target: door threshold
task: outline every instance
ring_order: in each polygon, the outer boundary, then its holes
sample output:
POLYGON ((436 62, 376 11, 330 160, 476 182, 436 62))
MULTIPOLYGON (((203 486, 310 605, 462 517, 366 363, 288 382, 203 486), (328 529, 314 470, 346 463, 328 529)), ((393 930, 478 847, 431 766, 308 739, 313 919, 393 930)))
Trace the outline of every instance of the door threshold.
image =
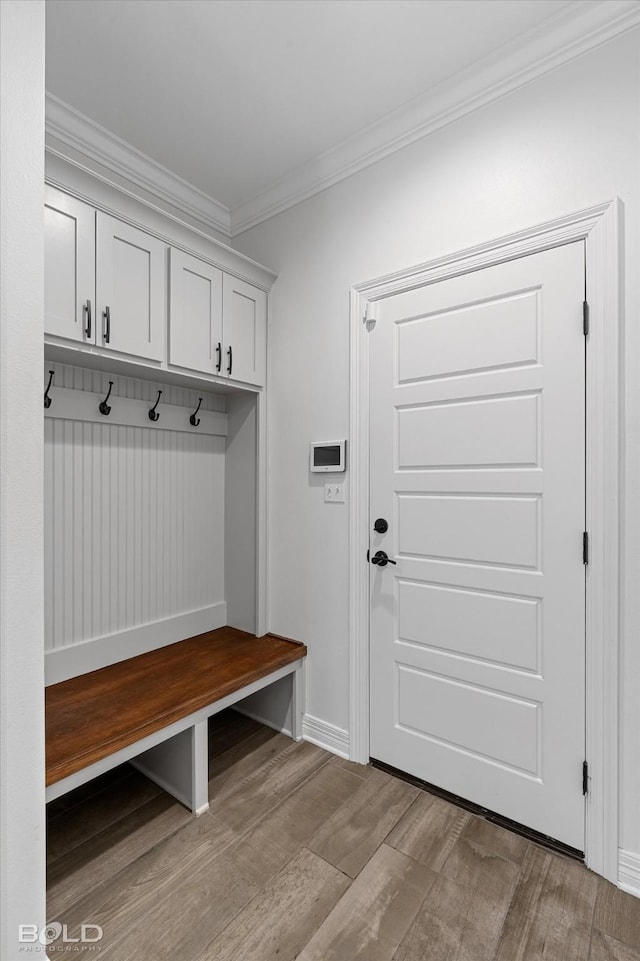
POLYGON ((411 784, 452 804, 554 852, 584 863, 584 852, 572 847, 521 824, 478 805, 378 760, 371 758, 370 762, 371 766, 411 784))

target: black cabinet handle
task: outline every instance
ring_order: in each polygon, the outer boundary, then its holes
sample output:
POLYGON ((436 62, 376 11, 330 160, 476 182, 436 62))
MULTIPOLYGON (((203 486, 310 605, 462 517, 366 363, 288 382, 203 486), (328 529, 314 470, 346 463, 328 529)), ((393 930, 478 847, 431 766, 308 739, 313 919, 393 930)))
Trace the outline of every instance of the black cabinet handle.
POLYGON ((219 372, 221 371, 222 361, 222 345, 219 341, 216 348, 217 357, 216 366, 216 371, 219 372))
POLYGON ((103 334, 103 338, 106 344, 110 342, 110 310, 109 306, 106 306, 104 311, 103 316, 105 323, 103 334))
POLYGON ((232 370, 232 348, 233 347, 229 346, 227 351, 228 357, 228 361, 227 374, 231 376, 232 370))
POLYGON ((83 307, 83 313, 86 320, 85 335, 87 339, 90 339, 92 334, 92 309, 91 300, 88 299, 83 307))

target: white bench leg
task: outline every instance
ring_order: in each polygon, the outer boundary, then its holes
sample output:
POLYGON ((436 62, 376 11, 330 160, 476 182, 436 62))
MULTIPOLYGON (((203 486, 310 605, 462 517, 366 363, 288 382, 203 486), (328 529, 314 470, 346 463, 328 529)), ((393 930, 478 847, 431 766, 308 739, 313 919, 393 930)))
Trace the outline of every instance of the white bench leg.
POLYGON ((292 736, 294 740, 299 741, 303 739, 303 719, 306 707, 305 699, 306 693, 305 660, 298 662, 298 667, 292 675, 291 686, 291 724, 292 736))
POLYGON ((131 761, 132 765, 198 815, 208 810, 208 728, 206 719, 148 750, 131 761))

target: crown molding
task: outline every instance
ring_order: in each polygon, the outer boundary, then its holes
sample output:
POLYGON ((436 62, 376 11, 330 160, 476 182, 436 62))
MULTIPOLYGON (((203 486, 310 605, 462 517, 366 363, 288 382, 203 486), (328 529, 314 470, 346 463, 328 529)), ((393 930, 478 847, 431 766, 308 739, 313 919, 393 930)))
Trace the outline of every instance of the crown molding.
POLYGON ((275 182, 255 197, 230 209, 51 94, 46 93, 46 150, 78 166, 85 159, 129 182, 133 187, 171 206, 206 227, 231 238, 309 198, 462 117, 505 96, 532 81, 640 25, 640 0, 582 0, 519 39, 461 72, 275 182))
POLYGON ((636 0, 585 0, 578 6, 570 7, 518 40, 507 45, 424 94, 277 181, 253 199, 231 209, 231 237, 235 236, 328 188, 454 121, 516 90, 524 85, 640 25, 640 3, 636 0))
POLYGON ((45 102, 45 130, 47 151, 76 164, 76 153, 125 179, 137 187, 175 208, 209 228, 231 237, 229 208, 206 194, 129 144, 56 97, 47 92, 45 102))

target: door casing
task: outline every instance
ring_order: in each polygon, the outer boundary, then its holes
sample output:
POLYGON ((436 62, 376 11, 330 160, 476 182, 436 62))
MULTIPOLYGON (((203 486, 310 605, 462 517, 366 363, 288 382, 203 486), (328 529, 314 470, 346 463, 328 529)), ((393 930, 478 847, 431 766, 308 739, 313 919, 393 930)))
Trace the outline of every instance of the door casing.
POLYGON ((350 759, 362 763, 369 762, 369 566, 365 560, 369 539, 369 324, 375 322, 376 302, 393 294, 579 240, 586 240, 586 294, 589 322, 586 357, 586 525, 590 541, 590 555, 586 573, 586 756, 589 766, 589 789, 586 800, 585 859, 589 868, 616 884, 618 879, 618 772, 619 594, 621 381, 620 244, 621 201, 616 199, 444 257, 353 286, 350 293, 350 335, 349 620, 350 759))

